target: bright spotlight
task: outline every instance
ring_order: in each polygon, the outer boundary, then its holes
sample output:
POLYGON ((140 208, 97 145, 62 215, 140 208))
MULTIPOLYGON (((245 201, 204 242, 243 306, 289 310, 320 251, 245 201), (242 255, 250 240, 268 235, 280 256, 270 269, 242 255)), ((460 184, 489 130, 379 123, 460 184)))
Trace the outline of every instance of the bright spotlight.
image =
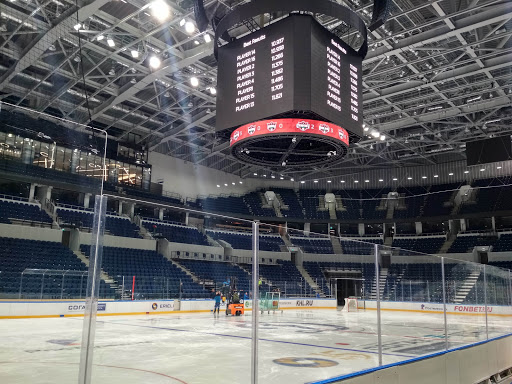
POLYGON ((385 135, 380 135, 380 140, 383 141, 387 138, 386 137, 385 135))
POLYGON ((102 41, 104 39, 104 35, 101 35, 97 36, 97 41, 102 41))
POLYGON ((193 87, 197 87, 199 85, 199 81, 197 77, 191 77, 190 80, 190 82, 193 87))
POLYGON ((137 58, 139 57, 139 53, 138 50, 131 50, 131 54, 133 58, 137 58))
POLYGON ((380 135, 380 133, 378 131, 374 130, 371 132, 371 134, 374 138, 378 138, 380 135))
POLYGON ((114 47, 115 45, 115 41, 110 37, 107 38, 107 43, 110 47, 114 47))
POLYGON ((75 25, 74 26, 73 28, 77 31, 80 30, 81 26, 81 24, 79 23, 75 25))
POLYGON ((195 32, 195 26, 193 22, 189 21, 188 20, 185 24, 185 31, 189 34, 191 34, 195 32))
POLYGON ((204 37, 204 39, 206 43, 210 43, 211 41, 211 36, 209 34, 205 34, 204 37))
POLYGON ((149 65, 153 68, 155 69, 159 68, 161 64, 161 60, 157 57, 156 56, 152 56, 149 61, 149 65))
POLYGON ((217 91, 215 87, 210 87, 210 88, 209 90, 211 95, 216 95, 217 93, 217 91))
POLYGON ((166 2, 162 0, 156 0, 151 3, 151 11, 152 15, 160 21, 163 21, 169 17, 170 13, 170 8, 166 2))

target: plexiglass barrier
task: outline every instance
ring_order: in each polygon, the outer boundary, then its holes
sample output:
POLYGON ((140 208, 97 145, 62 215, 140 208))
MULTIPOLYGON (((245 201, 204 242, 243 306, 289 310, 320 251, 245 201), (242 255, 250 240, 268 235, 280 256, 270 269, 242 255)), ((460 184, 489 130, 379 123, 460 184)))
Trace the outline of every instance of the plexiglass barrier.
MULTIPOLYGON (((58 228, 44 228, 61 237, 44 243, 26 241, 27 229, 20 231, 20 238, 1 239, 12 257, 2 259, 0 281, 2 298, 12 300, 10 315, 18 302, 24 302, 26 314, 46 319, 22 319, 23 313, 10 323, 0 323, 6 342, 5 352, 19 357, 28 351, 45 351, 50 353, 52 365, 41 369, 40 383, 51 375, 58 382, 101 382, 114 374, 125 382, 156 382, 168 380, 189 383, 215 382, 292 383, 317 382, 389 364, 398 363, 491 339, 512 333, 512 282, 510 270, 495 267, 491 254, 488 266, 468 261, 471 256, 431 255, 385 246, 383 237, 340 237, 295 230, 283 231, 282 227, 228 216, 213 212, 207 216, 218 219, 195 226, 148 217, 127 218, 100 210, 118 200, 122 206, 149 204, 145 200, 105 193, 95 201, 92 225, 86 228, 68 226, 80 236, 74 243, 73 232, 65 245, 67 228, 56 205, 58 228), (124 236, 108 223, 121 218, 137 226, 138 230, 134 237, 124 236), (22 348, 7 332, 20 331, 31 327, 34 345, 22 348), (238 228, 226 228, 222 221, 239 222, 238 228)), ((150 202, 152 208, 186 212, 191 216, 205 214, 188 208, 150 202)), ((24 367, 20 359, 10 370, 0 367, 0 378, 26 374, 15 367, 24 367)), ((65 207, 72 211, 91 212, 83 209, 65 207)))

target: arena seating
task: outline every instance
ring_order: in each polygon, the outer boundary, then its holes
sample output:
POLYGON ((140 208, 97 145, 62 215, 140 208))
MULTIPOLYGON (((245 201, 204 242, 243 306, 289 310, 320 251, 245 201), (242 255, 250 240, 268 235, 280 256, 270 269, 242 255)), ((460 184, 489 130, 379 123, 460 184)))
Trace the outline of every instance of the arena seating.
POLYGON ((392 245, 393 247, 402 248, 400 255, 405 255, 414 254, 410 251, 428 254, 434 254, 438 253, 440 249, 446 240, 446 237, 424 237, 420 238, 416 237, 406 237, 400 238, 394 237, 392 245))
MULTIPOLYGON (((135 238, 142 238, 139 234, 139 228, 127 218, 114 216, 110 215, 106 215, 105 228, 106 232, 114 236, 130 237, 135 238)), ((94 215, 92 209, 85 211, 75 209, 57 208, 57 215, 59 219, 59 223, 71 224, 81 228, 92 228, 94 215)))
POLYGON ((350 239, 345 240, 341 238, 341 244, 344 254, 359 255, 374 255, 374 244, 383 244, 382 239, 368 238, 364 238, 350 239))
POLYGON ((361 195, 362 199, 361 203, 362 205, 362 217, 370 220, 373 219, 382 219, 386 218, 387 209, 377 209, 380 207, 383 195, 386 199, 388 193, 391 190, 387 189, 374 189, 370 190, 365 190, 361 191, 361 195))
POLYGON ((281 198, 282 203, 288 207, 288 209, 281 208, 281 211, 284 217, 293 218, 304 218, 304 214, 302 206, 300 203, 298 196, 294 190, 281 188, 275 188, 271 189, 281 198))
POLYGON ((447 253, 462 253, 471 252, 475 246, 489 246, 493 245, 496 241, 496 237, 492 236, 470 235, 463 235, 459 234, 449 249, 447 253))
POLYGON ((500 235, 498 240, 494 243, 493 248, 493 252, 501 252, 512 251, 512 234, 510 233, 505 233, 500 235))
MULTIPOLYGON (((216 197, 198 198, 195 203, 195 206, 207 212, 225 212, 237 214, 247 215, 251 215, 249 208, 244 201, 242 197, 230 196, 226 197, 220 196, 221 197, 216 197)), ((190 201, 188 204, 190 205, 190 201)))
MULTIPOLYGON (((191 277, 175 265, 155 251, 125 248, 107 247, 103 247, 103 257, 102 268, 108 275, 116 280, 119 286, 122 284, 122 277, 125 276, 125 290, 131 290, 133 276, 135 276, 135 289, 134 294, 137 299, 176 298, 180 296, 184 298, 208 298, 211 296, 209 292, 205 291, 202 286, 194 282, 191 277), (180 294, 180 284, 183 286, 180 294)), ((90 250, 90 246, 82 245, 81 249, 85 254, 89 254, 90 250)))
MULTIPOLYGON (((232 248, 250 250, 252 249, 252 234, 247 233, 207 230, 207 235, 211 237, 215 240, 223 240, 230 244, 232 248)), ((280 245, 286 245, 280 236, 266 235, 259 235, 259 249, 262 251, 281 252, 280 245)))
POLYGON ((429 193, 426 197, 424 206, 423 211, 423 216, 427 217, 444 216, 448 215, 452 212, 453 208, 453 202, 450 200, 458 188, 460 188, 460 183, 453 183, 451 184, 447 184, 435 185, 431 186, 429 193))
POLYGON ((326 210, 319 211, 318 209, 320 205, 319 201, 319 196, 325 196, 325 191, 319 190, 300 190, 299 195, 301 203, 304 209, 306 219, 329 219, 329 212, 326 210))
POLYGON ((209 246, 208 240, 204 234, 194 227, 182 226, 155 220, 151 221, 143 220, 143 226, 152 234, 157 234, 162 236, 171 242, 191 244, 209 246))
POLYGON ((13 219, 33 222, 37 222, 51 224, 53 221, 49 215, 43 210, 42 210, 38 204, 29 203, 24 201, 20 201, 5 199, 0 199, 0 223, 11 224, 13 219))
POLYGON ((262 197, 259 192, 252 192, 243 196, 243 200, 250 209, 252 215, 259 217, 275 217, 276 214, 273 208, 262 208, 262 197))
POLYGON ((330 239, 313 238, 295 237, 291 237, 290 239, 293 245, 301 247, 304 252, 306 253, 329 254, 333 254, 334 252, 330 239))
MULTIPOLYGON (((87 268, 70 249, 56 242, 19 239, 0 237, 0 270, 2 274, 0 280, 0 292, 12 297, 18 297, 21 285, 23 298, 41 298, 41 294, 44 299, 77 298, 84 298, 86 293, 87 279, 87 268), (41 269, 41 274, 24 274, 22 279, 21 273, 27 269, 41 269), (78 272, 79 276, 74 276, 70 273, 62 278, 65 271, 78 272)), ((114 298, 115 292, 102 281, 100 287, 100 298, 114 298)))

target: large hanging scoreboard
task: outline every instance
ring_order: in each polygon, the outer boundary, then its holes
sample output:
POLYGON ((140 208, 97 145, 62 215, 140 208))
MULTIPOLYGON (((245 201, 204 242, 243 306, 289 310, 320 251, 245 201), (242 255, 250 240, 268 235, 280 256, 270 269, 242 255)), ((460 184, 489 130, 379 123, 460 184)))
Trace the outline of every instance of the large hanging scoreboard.
POLYGON ((285 115, 312 113, 316 117, 335 124, 358 136, 362 136, 362 96, 361 92, 362 58, 357 52, 323 27, 312 16, 293 14, 282 20, 219 48, 218 59, 217 104, 217 131, 233 129, 254 121, 285 115))

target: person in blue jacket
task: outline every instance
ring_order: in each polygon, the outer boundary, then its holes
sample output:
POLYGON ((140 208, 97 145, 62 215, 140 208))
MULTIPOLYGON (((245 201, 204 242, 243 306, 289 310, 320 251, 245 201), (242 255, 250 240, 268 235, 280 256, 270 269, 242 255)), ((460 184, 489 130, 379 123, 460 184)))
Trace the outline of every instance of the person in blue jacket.
POLYGON ((218 315, 220 313, 220 309, 221 297, 220 291, 217 291, 215 296, 214 298, 215 302, 214 311, 214 316, 216 311, 218 315))

